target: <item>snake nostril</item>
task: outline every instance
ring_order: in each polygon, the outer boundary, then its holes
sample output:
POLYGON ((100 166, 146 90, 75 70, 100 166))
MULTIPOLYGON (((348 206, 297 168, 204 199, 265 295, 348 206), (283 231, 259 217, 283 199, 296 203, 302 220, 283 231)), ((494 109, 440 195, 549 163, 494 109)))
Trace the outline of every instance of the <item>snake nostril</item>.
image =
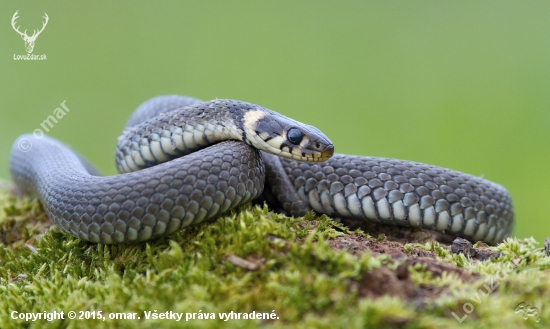
POLYGON ((320 148, 320 144, 318 143, 317 142, 315 146, 317 146, 315 147, 319 149, 320 148))

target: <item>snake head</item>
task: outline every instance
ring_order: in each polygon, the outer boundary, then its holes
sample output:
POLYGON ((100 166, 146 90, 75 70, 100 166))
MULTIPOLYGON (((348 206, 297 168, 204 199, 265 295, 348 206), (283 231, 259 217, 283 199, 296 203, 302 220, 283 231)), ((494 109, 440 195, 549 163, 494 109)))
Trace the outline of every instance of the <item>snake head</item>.
POLYGON ((314 162, 320 162, 328 160, 334 153, 334 146, 330 139, 318 129, 310 125, 304 124, 284 116, 278 113, 263 109, 265 110, 255 110, 248 112, 244 115, 244 122, 243 126, 245 133, 245 142, 250 144, 259 149, 276 155, 301 161, 314 162))

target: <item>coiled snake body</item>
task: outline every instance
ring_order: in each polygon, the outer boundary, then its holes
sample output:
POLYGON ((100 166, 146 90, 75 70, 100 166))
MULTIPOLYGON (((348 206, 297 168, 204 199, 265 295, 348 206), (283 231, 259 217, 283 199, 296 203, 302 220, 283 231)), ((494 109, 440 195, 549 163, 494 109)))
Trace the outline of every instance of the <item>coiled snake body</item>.
POLYGON ((38 195, 48 215, 63 231, 88 241, 110 244, 142 241, 168 234, 186 226, 214 218, 239 204, 256 198, 261 195, 291 215, 300 216, 310 211, 335 217, 359 219, 384 224, 427 228, 474 240, 494 244, 509 236, 513 227, 513 208, 509 193, 502 186, 480 178, 443 168, 402 160, 333 154, 334 148, 330 140, 317 129, 253 104, 230 100, 217 100, 206 102, 179 96, 161 96, 142 104, 131 117, 117 147, 116 160, 120 175, 103 177, 80 156, 58 141, 47 137, 38 140, 31 135, 24 135, 15 141, 11 154, 10 167, 13 180, 23 190, 38 195), (23 151, 18 146, 24 138, 32 140, 32 149, 23 151))

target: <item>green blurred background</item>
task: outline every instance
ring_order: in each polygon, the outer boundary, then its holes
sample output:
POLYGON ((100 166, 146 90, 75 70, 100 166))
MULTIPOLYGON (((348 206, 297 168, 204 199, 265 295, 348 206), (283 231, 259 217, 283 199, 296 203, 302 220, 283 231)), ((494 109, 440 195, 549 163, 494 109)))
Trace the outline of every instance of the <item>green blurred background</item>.
POLYGON ((18 135, 32 131, 65 100, 70 111, 48 134, 67 143, 87 157, 106 174, 115 174, 113 155, 117 138, 129 114, 144 100, 160 94, 183 94, 203 99, 230 98, 256 103, 317 127, 330 137, 339 153, 380 156, 414 160, 482 176, 508 187, 514 199, 517 221, 515 235, 519 237, 533 236, 541 242, 548 234, 547 216, 550 212, 549 124, 550 120, 550 2, 468 1, 443 2, 439 1, 182 1, 178 2, 126 1, 87 1, 55 2, 3 1, 0 5, 0 178, 9 179, 8 161, 11 144, 18 135), (13 54, 25 54, 24 42, 9 24, 17 9, 22 30, 40 28, 44 11, 51 20, 36 42, 34 54, 47 54, 47 61, 16 61, 13 54))

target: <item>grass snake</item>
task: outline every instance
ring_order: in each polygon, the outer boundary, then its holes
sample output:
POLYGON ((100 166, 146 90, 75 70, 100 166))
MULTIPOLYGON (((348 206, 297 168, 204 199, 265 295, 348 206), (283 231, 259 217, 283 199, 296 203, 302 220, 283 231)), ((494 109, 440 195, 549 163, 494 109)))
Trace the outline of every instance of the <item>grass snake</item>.
POLYGON ((392 159, 335 154, 332 142, 316 128, 296 121, 254 104, 232 100, 215 100, 204 102, 193 98, 178 96, 159 96, 141 104, 128 121, 125 131, 119 139, 115 158, 120 175, 102 176, 81 156, 62 143, 46 136, 38 140, 32 135, 22 135, 14 143, 11 153, 10 168, 13 180, 20 189, 38 196, 47 214, 61 230, 87 241, 109 244, 143 241, 162 236, 187 226, 215 218, 238 205, 260 197, 293 216, 301 216, 310 211, 335 217, 356 219, 383 224, 424 228, 491 244, 498 243, 510 235, 513 227, 513 205, 508 191, 498 184, 460 172, 415 162, 392 159), (31 150, 22 150, 19 145, 23 139, 33 140, 31 150))

